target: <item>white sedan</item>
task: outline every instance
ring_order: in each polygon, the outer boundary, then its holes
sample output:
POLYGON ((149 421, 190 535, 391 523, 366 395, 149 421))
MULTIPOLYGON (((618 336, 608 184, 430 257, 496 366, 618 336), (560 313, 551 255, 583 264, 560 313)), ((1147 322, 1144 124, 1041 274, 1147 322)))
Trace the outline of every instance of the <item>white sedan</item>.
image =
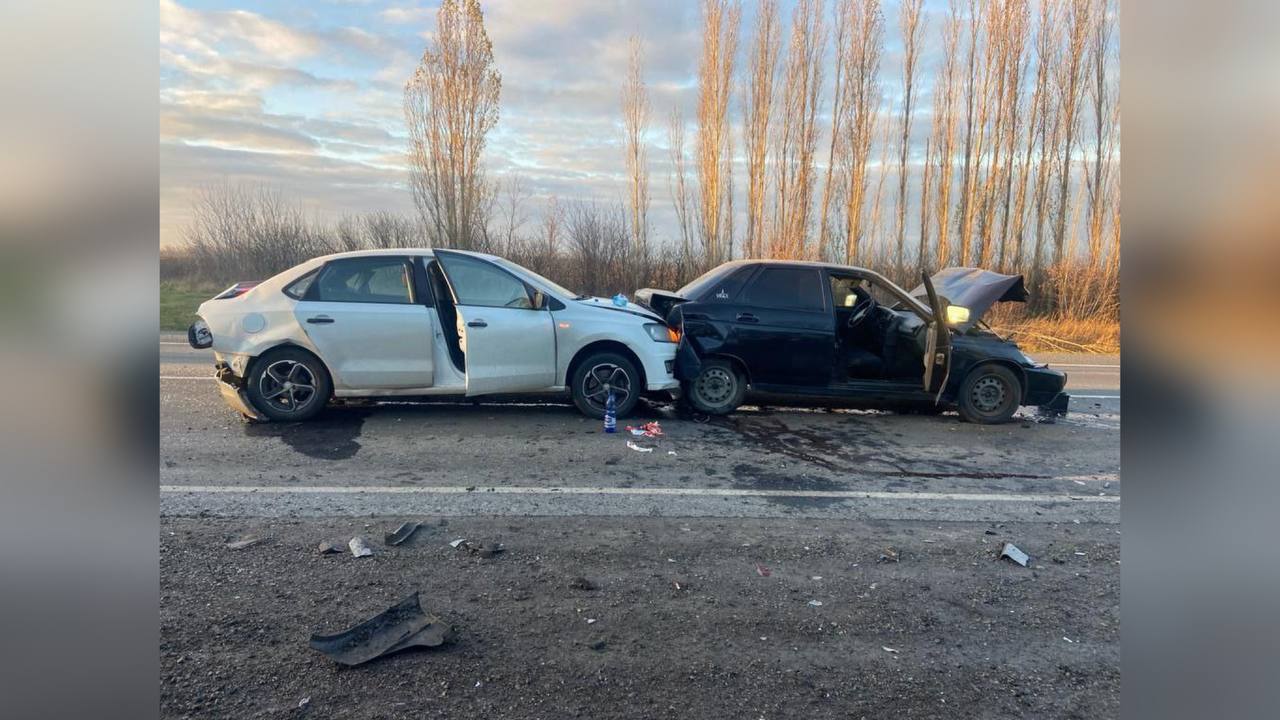
POLYGON ((619 416, 629 413, 643 393, 678 389, 672 370, 678 334, 652 312, 631 302, 618 307, 611 300, 582 296, 507 260, 490 255, 452 250, 393 249, 341 253, 313 259, 257 284, 241 283, 201 305, 187 335, 194 348, 213 347, 221 393, 235 410, 258 420, 303 420, 315 416, 331 398, 355 397, 569 393, 577 407, 588 416, 603 417, 609 392, 613 392, 619 416))

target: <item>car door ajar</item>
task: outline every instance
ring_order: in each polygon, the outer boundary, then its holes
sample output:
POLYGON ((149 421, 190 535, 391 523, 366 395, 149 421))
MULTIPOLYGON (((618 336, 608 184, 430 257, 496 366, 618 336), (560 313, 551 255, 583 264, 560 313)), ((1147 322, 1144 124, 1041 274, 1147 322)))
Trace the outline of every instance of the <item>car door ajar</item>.
POLYGON ((433 345, 435 333, 434 316, 425 300, 416 297, 411 259, 398 256, 371 256, 337 259, 327 263, 309 284, 294 308, 295 318, 318 351, 321 359, 333 374, 336 386, 353 389, 427 388, 434 382, 433 345))
POLYGON ((933 318, 926 329, 926 348, 923 356, 924 368, 923 382, 925 392, 936 394, 935 400, 939 399, 948 379, 951 359, 951 345, 950 330, 946 322, 945 308, 930 279, 927 272, 922 272, 923 281, 933 318))
POLYGON ((764 266, 741 293, 733 325, 735 345, 739 355, 748 366, 753 384, 800 386, 827 386, 830 381, 834 352, 834 322, 832 312, 827 306, 823 275, 817 267, 764 266))
POLYGON ((455 297, 460 338, 463 347, 467 396, 475 395, 542 390, 555 385, 556 368, 554 322, 551 313, 544 307, 535 307, 533 294, 524 282, 504 269, 482 259, 460 253, 436 250, 435 254, 440 263, 455 297))

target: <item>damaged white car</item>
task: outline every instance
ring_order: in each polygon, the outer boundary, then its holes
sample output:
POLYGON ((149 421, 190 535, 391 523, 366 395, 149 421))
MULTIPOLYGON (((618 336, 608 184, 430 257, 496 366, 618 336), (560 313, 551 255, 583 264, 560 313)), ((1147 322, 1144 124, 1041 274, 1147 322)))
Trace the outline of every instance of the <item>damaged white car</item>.
POLYGON ((216 373, 223 396, 234 409, 256 420, 300 421, 313 417, 333 398, 412 396, 569 393, 583 414, 600 418, 612 391, 619 416, 629 413, 643 393, 659 393, 680 387, 672 368, 679 335, 656 315, 638 305, 582 296, 511 262, 495 256, 453 250, 397 249, 342 253, 313 259, 260 283, 240 283, 201 305, 187 336, 192 347, 214 349, 216 373))

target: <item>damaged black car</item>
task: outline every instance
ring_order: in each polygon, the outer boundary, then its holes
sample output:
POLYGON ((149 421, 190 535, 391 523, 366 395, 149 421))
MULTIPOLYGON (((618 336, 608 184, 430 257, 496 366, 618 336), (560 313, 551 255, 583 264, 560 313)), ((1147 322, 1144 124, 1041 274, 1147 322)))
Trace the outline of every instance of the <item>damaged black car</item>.
POLYGON ((1022 277, 972 268, 946 268, 931 277, 923 272, 921 285, 910 293, 873 271, 856 267, 806 262, 744 260, 722 264, 675 292, 647 289, 636 292, 636 300, 661 314, 680 335, 674 371, 688 402, 699 412, 718 415, 732 412, 750 395, 763 404, 794 404, 798 401, 935 412, 954 407, 967 422, 1006 423, 1022 405, 1037 406, 1050 415, 1066 413, 1066 374, 1036 362, 981 322, 982 315, 996 302, 1024 302, 1029 298, 1022 277))

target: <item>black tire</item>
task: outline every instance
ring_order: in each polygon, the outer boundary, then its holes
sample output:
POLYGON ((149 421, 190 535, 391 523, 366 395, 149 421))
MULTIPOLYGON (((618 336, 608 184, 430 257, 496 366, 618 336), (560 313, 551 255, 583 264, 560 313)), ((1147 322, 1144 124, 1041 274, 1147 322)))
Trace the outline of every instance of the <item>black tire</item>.
POLYGON ((632 412, 644 391, 642 377, 634 362, 625 356, 615 352, 602 351, 591 354, 577 364, 570 380, 571 395, 576 406, 586 416, 598 419, 604 418, 608 387, 614 389, 617 417, 624 417, 632 412))
POLYGON ((984 364, 971 371, 961 385, 957 403, 961 417, 968 422, 983 424, 997 424, 1009 421, 1022 403, 1022 389, 1019 379, 1010 369, 1002 365, 984 364))
POLYGON ((315 417, 326 405, 332 393, 332 382, 325 366, 311 353, 295 347, 282 347, 265 353, 256 360, 247 380, 246 391, 251 403, 265 416, 274 421, 304 421, 315 417))
POLYGON ((684 383, 683 392, 684 396, 696 411, 710 415, 723 415, 733 412, 741 403, 745 394, 747 382, 745 377, 732 362, 720 359, 710 359, 703 362, 697 376, 684 383))

